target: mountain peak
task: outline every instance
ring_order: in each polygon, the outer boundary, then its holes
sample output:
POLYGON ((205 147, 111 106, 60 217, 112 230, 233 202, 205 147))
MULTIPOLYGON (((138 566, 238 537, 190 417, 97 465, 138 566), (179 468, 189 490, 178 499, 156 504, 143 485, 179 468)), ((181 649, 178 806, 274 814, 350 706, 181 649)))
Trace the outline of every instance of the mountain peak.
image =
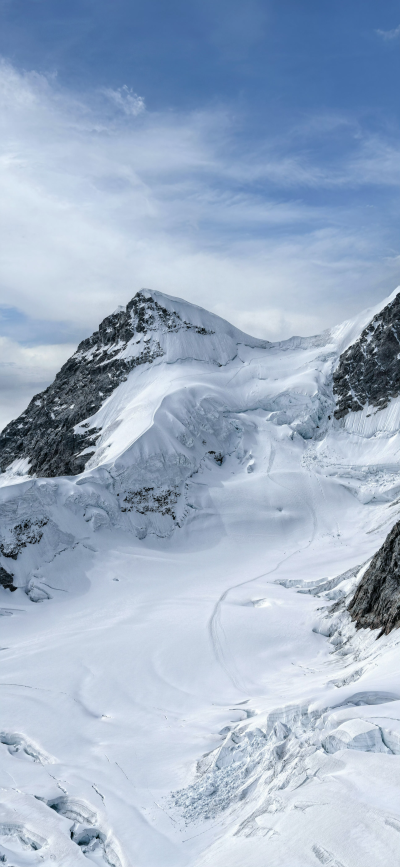
POLYGON ((101 322, 97 331, 80 343, 76 351, 60 370, 52 384, 40 394, 35 395, 24 413, 4 429, 0 436, 0 471, 5 471, 15 460, 29 461, 29 473, 44 476, 75 475, 83 471, 94 449, 100 430, 90 421, 103 404, 137 367, 162 362, 171 364, 187 360, 224 366, 236 356, 238 343, 265 348, 269 343, 246 335, 221 318, 193 304, 156 291, 141 289, 125 307, 119 307, 101 322))

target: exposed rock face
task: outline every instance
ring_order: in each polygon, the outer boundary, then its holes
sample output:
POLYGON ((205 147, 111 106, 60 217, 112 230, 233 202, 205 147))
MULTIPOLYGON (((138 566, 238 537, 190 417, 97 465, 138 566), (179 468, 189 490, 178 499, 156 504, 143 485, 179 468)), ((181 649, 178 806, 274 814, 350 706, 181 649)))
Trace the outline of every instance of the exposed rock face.
POLYGON ((393 629, 400 626, 400 520, 394 526, 380 549, 375 555, 363 577, 352 600, 349 604, 348 609, 357 626, 372 629, 380 628, 380 635, 387 634, 393 629))
POLYGON ((186 322, 175 312, 170 312, 154 299, 138 292, 126 307, 105 318, 93 335, 80 343, 77 350, 61 369, 54 381, 45 391, 33 397, 26 411, 4 429, 0 436, 0 471, 4 472, 15 459, 28 458, 30 462, 30 474, 51 477, 63 475, 75 475, 83 471, 93 451, 99 431, 87 424, 85 432, 75 432, 74 427, 92 416, 135 366, 153 362, 164 353, 153 332, 175 332, 181 330, 193 330, 200 334, 209 334, 205 329, 186 322))
POLYGON ((9 573, 0 565, 0 586, 2 586, 6 589, 10 590, 12 592, 18 589, 14 585, 13 580, 13 576, 9 573))
POLYGON ((49 521, 46 517, 41 517, 34 520, 27 518, 12 527, 4 537, 2 536, 3 526, 0 535, 0 552, 4 557, 16 560, 21 550, 29 544, 35 544, 39 543, 43 535, 43 529, 49 521))
POLYGON ((333 377, 337 408, 334 414, 337 419, 344 417, 347 413, 361 410, 367 403, 381 410, 387 406, 391 398, 396 397, 400 394, 400 292, 392 302, 376 315, 362 333, 358 340, 343 353, 333 377))

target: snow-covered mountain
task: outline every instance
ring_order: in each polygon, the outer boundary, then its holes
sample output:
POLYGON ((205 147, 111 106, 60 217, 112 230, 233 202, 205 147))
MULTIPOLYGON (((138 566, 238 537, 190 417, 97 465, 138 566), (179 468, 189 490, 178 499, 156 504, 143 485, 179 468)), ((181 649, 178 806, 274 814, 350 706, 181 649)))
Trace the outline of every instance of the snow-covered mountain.
POLYGON ((399 848, 400 691, 397 672, 400 659, 398 556, 400 499, 400 293, 320 336, 270 343, 249 336, 199 307, 157 292, 142 290, 83 341, 48 389, 33 398, 27 410, 0 434, 0 588, 2 617, 0 852, 9 866, 109 864, 118 867, 265 867, 306 867, 321 864, 372 867, 397 863, 399 848))

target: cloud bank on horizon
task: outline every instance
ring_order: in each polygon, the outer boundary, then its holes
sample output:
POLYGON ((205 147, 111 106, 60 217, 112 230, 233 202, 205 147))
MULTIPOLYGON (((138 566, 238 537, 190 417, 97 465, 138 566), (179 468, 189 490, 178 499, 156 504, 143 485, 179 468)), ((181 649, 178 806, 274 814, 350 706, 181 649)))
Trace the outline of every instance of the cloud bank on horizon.
POLYGON ((400 282, 399 217, 400 155, 396 85, 399 61, 395 4, 390 1, 383 10, 366 10, 357 2, 351 15, 342 0, 332 10, 264 2, 171 3, 168 14, 159 0, 136 3, 135 16, 126 0, 116 0, 112 18, 106 3, 71 6, 61 1, 55 12, 20 1, 2 7, 0 87, 1 140, 0 145, 0 214, 3 243, 0 290, 0 427, 20 412, 34 392, 43 388, 82 337, 92 332, 101 319, 143 286, 178 295, 212 310, 253 335, 277 340, 293 333, 314 333, 381 299, 400 282))

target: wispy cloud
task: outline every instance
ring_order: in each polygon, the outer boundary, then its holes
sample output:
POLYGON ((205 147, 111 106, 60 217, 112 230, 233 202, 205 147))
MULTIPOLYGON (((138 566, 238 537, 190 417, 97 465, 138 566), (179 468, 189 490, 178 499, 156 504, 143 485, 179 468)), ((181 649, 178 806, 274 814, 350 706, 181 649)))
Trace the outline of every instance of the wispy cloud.
POLYGON ((0 430, 11 418, 15 418, 22 412, 33 395, 43 390, 51 380, 54 374, 73 352, 75 348, 74 344, 55 344, 40 345, 33 347, 25 347, 8 338, 0 337, 0 430))
POLYGON ((145 101, 143 97, 139 96, 130 89, 127 85, 123 85, 122 87, 117 89, 105 88, 103 90, 104 95, 125 114, 129 116, 135 117, 140 114, 145 110, 145 101))
POLYGON ((396 39, 400 37, 400 24, 399 26, 393 29, 387 31, 379 29, 376 30, 376 32, 379 36, 385 40, 389 40, 388 41, 396 39))

